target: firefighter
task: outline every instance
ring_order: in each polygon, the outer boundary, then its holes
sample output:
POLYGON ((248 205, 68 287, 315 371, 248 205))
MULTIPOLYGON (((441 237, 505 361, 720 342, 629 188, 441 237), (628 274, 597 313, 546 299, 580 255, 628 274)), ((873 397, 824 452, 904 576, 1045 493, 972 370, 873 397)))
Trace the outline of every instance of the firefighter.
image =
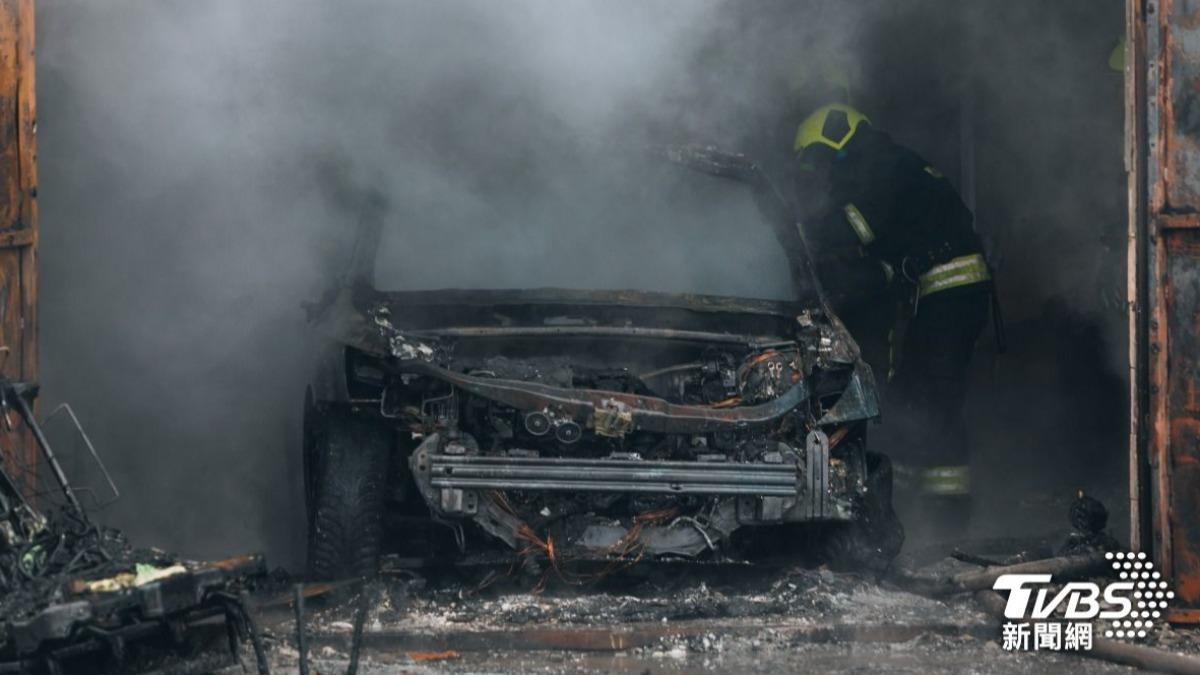
POLYGON ((886 386, 888 430, 886 451, 916 472, 920 516, 914 526, 941 534, 960 534, 968 520, 970 486, 967 430, 963 410, 968 366, 976 342, 986 324, 993 301, 991 275, 971 213, 949 181, 930 163, 873 127, 865 115, 848 105, 830 104, 817 109, 800 124, 794 142, 797 164, 797 195, 802 228, 816 254, 818 270, 836 311, 859 343, 865 359, 886 386), (904 337, 896 335, 897 317, 904 317, 904 337))

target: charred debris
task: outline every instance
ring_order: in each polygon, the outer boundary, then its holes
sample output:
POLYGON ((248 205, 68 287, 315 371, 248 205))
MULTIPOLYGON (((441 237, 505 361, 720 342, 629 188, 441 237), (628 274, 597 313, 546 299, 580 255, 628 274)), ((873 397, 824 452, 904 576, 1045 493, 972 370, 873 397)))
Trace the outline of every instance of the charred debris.
POLYGON ((14 411, 38 448, 38 472, 51 474, 55 495, 40 495, 36 501, 28 473, 0 462, 0 673, 86 673, 207 672, 238 663, 242 641, 252 642, 261 670, 267 667, 262 643, 245 601, 247 590, 265 574, 265 562, 261 556, 245 556, 214 562, 194 562, 154 549, 134 548, 121 532, 94 522, 68 479, 31 409, 37 385, 0 379, 0 399, 5 424, 13 431, 10 414, 14 411))
POLYGON ((449 292, 381 294, 339 327, 358 334, 347 339, 343 368, 351 392, 344 397, 313 396, 306 416, 311 572, 316 577, 351 576, 375 568, 385 540, 407 542, 401 556, 417 561, 485 553, 498 547, 558 575, 564 560, 602 560, 621 566, 651 557, 718 561, 746 555, 753 542, 749 529, 804 524, 828 525, 833 539, 870 540, 857 562, 883 568, 898 549, 903 534, 891 510, 887 459, 865 450, 866 421, 877 415, 874 384, 843 328, 818 311, 772 303, 650 293, 545 290, 464 294, 449 292), (408 532, 384 536, 385 524, 399 522, 408 532), (351 540, 381 543, 364 549, 345 545, 351 540), (369 477, 387 477, 368 493, 369 477))

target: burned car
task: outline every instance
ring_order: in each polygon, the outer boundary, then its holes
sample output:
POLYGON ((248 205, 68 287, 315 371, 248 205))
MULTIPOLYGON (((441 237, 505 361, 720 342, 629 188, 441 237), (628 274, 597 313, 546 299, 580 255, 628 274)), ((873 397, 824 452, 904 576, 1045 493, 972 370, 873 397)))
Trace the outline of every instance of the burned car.
POLYGON ((792 299, 770 300, 672 292, 551 288, 520 290, 378 290, 374 268, 382 218, 365 214, 351 274, 313 310, 314 320, 338 340, 336 365, 306 399, 304 460, 309 532, 309 572, 318 578, 371 574, 387 549, 413 564, 494 554, 560 570, 577 559, 609 564, 605 569, 651 559, 727 560, 780 552, 814 552, 845 563, 884 567, 898 551, 903 534, 891 508, 891 474, 886 457, 866 450, 867 423, 879 414, 874 380, 850 336, 828 307, 789 208, 755 165, 739 155, 691 147, 666 150, 670 170, 736 189, 754 206, 736 227, 762 229, 787 265, 792 299))

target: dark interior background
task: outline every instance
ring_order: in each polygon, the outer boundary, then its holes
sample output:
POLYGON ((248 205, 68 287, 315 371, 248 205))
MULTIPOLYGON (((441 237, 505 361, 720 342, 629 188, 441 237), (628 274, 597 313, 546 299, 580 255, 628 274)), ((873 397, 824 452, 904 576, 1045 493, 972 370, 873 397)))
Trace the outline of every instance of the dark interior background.
MULTIPOLYGON (((298 454, 300 401, 318 343, 305 326, 301 302, 315 298, 345 263, 356 214, 366 200, 378 200, 389 222, 426 246, 454 246, 462 231, 431 236, 450 214, 488 215, 478 232, 499 286, 516 278, 515 255, 543 261, 545 278, 570 286, 586 268, 603 284, 604 259, 590 260, 573 222, 535 225, 537 204, 548 196, 596 210, 595 183, 564 169, 580 151, 680 141, 713 143, 759 156, 784 184, 795 124, 829 93, 823 73, 842 73, 852 101, 884 129, 922 153, 962 187, 995 261, 1009 330, 1009 353, 996 357, 989 332, 979 349, 971 407, 981 534, 1064 528, 1063 502, 1081 488, 1107 501, 1119 537, 1125 537, 1124 311, 1101 300, 1123 284, 1122 76, 1107 64, 1124 26, 1119 0, 976 2, 582 2, 321 2, 269 0, 190 2, 44 0, 38 6, 38 76, 42 230, 42 363, 47 403, 72 402, 126 493, 101 516, 138 540, 199 557, 262 549, 279 565, 301 563, 303 546, 298 454)), ((629 255, 680 279, 698 274, 687 254, 689 224, 664 213, 661 224, 679 249, 630 251, 629 255)), ((396 260, 415 286, 431 287, 427 270, 396 260)), ((754 286, 749 264, 737 287, 754 286)), ((96 475, 78 467, 80 481, 94 482, 96 475)))

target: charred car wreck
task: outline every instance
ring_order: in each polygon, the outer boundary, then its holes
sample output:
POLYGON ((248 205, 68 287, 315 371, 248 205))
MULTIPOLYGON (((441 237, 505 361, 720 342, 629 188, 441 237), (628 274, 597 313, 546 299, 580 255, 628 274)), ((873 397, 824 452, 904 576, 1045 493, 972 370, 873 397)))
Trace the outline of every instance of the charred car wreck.
POLYGON ((370 574, 385 548, 419 561, 499 549, 544 566, 582 559, 620 564, 658 558, 726 560, 764 550, 815 549, 842 562, 884 567, 898 551, 903 534, 891 508, 888 459, 866 449, 867 422, 879 415, 874 380, 848 333, 827 307, 788 209, 756 167, 741 157, 704 149, 669 150, 668 158, 704 173, 745 183, 792 263, 798 299, 791 302, 638 291, 531 290, 379 292, 370 282, 371 223, 360 237, 356 271, 314 311, 342 345, 335 381, 307 399, 304 458, 308 504, 310 573, 318 578, 370 574))

